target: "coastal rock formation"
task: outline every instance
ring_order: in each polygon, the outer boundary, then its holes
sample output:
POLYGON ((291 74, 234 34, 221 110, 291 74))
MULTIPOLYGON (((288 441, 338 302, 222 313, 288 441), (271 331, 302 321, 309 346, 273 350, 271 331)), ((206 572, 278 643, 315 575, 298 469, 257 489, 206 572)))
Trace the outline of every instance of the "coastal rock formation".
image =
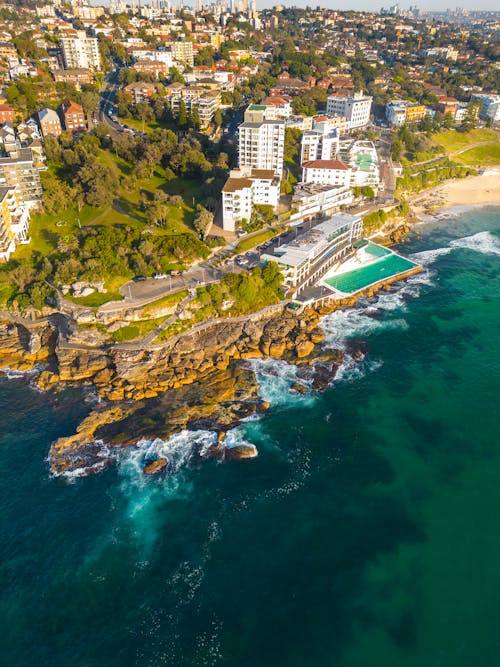
POLYGON ((255 445, 246 443, 247 444, 242 444, 231 447, 226 447, 225 451, 225 455, 228 460, 239 460, 251 458, 255 458, 258 454, 257 447, 256 449, 255 445))
POLYGON ((169 464, 168 459, 164 458, 159 458, 149 462, 144 466, 143 471, 145 475, 155 475, 161 472, 163 472, 167 469, 169 464))
MULTIPOLYGON (((53 313, 38 321, 4 318, 0 323, 0 367, 27 370, 40 362, 44 365, 36 381, 41 389, 52 390, 68 383, 83 383, 93 386, 103 401, 82 422, 73 436, 58 439, 51 448, 50 457, 52 472, 59 474, 79 468, 98 471, 110 460, 102 444, 110 448, 136 445, 141 438, 167 438, 177 431, 188 428, 207 428, 225 432, 253 413, 269 407, 260 399, 254 373, 234 362, 268 356, 307 367, 314 365, 313 387, 321 391, 330 384, 342 359, 341 350, 319 347, 325 336, 319 325, 321 317, 335 310, 352 306, 362 294, 358 294, 340 299, 324 301, 296 312, 280 304, 245 317, 215 321, 160 343, 144 347, 138 344, 113 344, 95 329, 81 328, 62 314, 53 313)), ((251 453, 237 450, 227 455, 228 448, 219 443, 205 453, 207 457, 246 458, 251 453)), ((362 295, 371 297, 385 286, 381 283, 366 289, 362 295)))

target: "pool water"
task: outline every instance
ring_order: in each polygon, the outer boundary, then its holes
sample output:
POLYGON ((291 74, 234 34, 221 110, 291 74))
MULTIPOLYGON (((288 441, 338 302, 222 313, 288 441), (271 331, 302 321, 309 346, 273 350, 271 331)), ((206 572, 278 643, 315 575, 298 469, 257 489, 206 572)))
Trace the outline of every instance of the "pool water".
POLYGON ((396 254, 390 253, 382 259, 362 267, 325 279, 325 283, 331 287, 343 293, 350 293, 355 292, 381 280, 391 277, 399 273, 407 271, 419 265, 396 254))
POLYGON ((391 254, 391 251, 384 247, 373 243, 369 242, 365 249, 366 252, 375 257, 383 257, 391 254))

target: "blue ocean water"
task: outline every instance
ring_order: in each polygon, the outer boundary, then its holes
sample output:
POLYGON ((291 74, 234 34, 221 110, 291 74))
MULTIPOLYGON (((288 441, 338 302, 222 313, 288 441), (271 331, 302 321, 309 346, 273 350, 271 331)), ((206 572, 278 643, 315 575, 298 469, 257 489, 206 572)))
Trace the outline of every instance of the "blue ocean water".
POLYGON ((234 463, 188 463, 192 442, 208 434, 180 433, 167 443, 155 443, 176 460, 176 473, 163 479, 145 479, 139 469, 140 452, 126 452, 116 467, 89 478, 51 479, 46 458, 52 440, 71 433, 90 408, 82 391, 71 389, 52 397, 32 390, 25 379, 4 379, 0 384, 0 665, 27 667, 111 667, 182 666, 393 667, 452 667, 500 664, 500 530, 500 460, 498 416, 500 393, 500 207, 458 212, 420 226, 400 251, 424 263, 426 272, 358 307, 326 317, 327 344, 345 346, 347 356, 336 381, 326 393, 297 396, 288 391, 297 369, 279 361, 254 361, 263 394, 273 406, 265 416, 242 424, 230 437, 255 443, 260 451, 256 460, 234 463), (352 342, 366 352, 359 363, 349 357, 352 342))

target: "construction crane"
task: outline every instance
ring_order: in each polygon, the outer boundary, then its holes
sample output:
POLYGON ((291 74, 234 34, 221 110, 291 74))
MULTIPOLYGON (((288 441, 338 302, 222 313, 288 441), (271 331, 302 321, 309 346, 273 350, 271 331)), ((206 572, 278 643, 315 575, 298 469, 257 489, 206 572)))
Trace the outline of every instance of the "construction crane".
POLYGON ((399 47, 401 36, 402 34, 400 30, 398 30, 397 33, 397 38, 396 47, 399 47))
POLYGON ((422 36, 419 36, 417 42, 417 51, 420 50, 421 46, 422 38, 422 36))

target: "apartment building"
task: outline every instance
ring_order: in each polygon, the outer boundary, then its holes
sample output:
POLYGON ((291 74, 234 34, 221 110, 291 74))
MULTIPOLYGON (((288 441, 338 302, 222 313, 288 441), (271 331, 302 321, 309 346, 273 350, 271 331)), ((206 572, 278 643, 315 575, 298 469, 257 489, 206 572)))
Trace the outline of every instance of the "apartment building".
POLYGON ((352 170, 349 165, 339 160, 311 160, 302 164, 302 181, 305 183, 315 183, 323 185, 340 186, 349 187, 351 182, 351 176, 352 170))
POLYGON ((157 93, 157 88, 155 84, 150 83, 146 82, 133 82, 125 87, 124 90, 126 93, 130 94, 133 103, 136 104, 143 102, 148 102, 153 95, 157 93))
POLYGON ((389 125, 395 127, 400 127, 408 123, 418 122, 424 118, 426 114, 426 107, 423 105, 418 105, 405 101, 394 101, 387 104, 385 111, 386 119, 389 125))
POLYGON ((29 208, 21 203, 16 187, 8 186, 0 186, 0 260, 4 261, 8 261, 17 244, 28 242, 29 216, 29 208))
POLYGON ((174 117, 178 115, 180 105, 183 100, 188 115, 196 106, 200 118, 201 126, 205 127, 210 123, 221 104, 221 93, 217 84, 215 90, 209 90, 200 86, 185 86, 179 83, 175 83, 167 86, 167 94, 170 100, 170 104, 174 117))
POLYGON ((246 167, 239 169, 232 170, 222 190, 223 218, 223 229, 229 231, 235 231, 237 225, 244 220, 250 221, 255 205, 265 205, 272 206, 275 210, 278 205, 280 193, 280 178, 276 176, 273 170, 260 170, 246 167))
POLYGON ((155 60, 147 59, 140 59, 135 62, 132 67, 134 70, 141 73, 153 75, 157 79, 164 78, 168 75, 169 71, 169 66, 164 62, 155 60))
POLYGON ((38 122, 43 138, 49 136, 53 136, 57 137, 61 135, 62 129, 60 119, 56 111, 48 108, 45 108, 38 112, 37 116, 38 122))
POLYGON ((352 96, 330 95, 327 99, 327 108, 326 110, 328 115, 339 115, 346 117, 346 126, 348 130, 363 127, 369 124, 372 101, 373 97, 364 95, 361 91, 352 96))
POLYGON ((338 150, 340 135, 338 128, 330 126, 328 116, 321 116, 313 119, 312 128, 302 134, 300 164, 313 160, 331 160, 336 158, 338 150))
POLYGON ((19 148, 8 156, 0 157, 0 187, 10 186, 16 188, 17 196, 21 204, 25 205, 29 208, 38 205, 42 198, 42 188, 39 171, 35 163, 33 153, 30 148, 19 148))
POLYGON ((85 31, 77 31, 76 37, 71 36, 61 37, 60 41, 65 69, 77 69, 82 68, 100 70, 101 66, 97 38, 87 36, 85 31))
POLYGON ((7 104, 0 104, 0 124, 7 123, 15 123, 15 111, 13 107, 7 104))
POLYGON ((298 183, 294 190, 290 219, 291 224, 330 216, 344 206, 351 204, 354 200, 353 193, 350 187, 344 186, 338 186, 324 185, 312 183, 298 183))
POLYGON ((250 105, 245 113, 244 121, 239 127, 239 135, 238 158, 240 167, 250 167, 256 169, 272 170, 277 175, 281 177, 283 169, 285 130, 285 123, 281 120, 268 120, 267 111, 269 107, 262 105, 250 105))
POLYGON ((368 186, 377 189, 380 181, 380 174, 377 151, 373 142, 366 140, 359 140, 361 141, 341 142, 339 150, 339 156, 351 167, 350 183, 351 187, 361 187, 368 186))
POLYGON ((57 82, 73 83, 79 91, 82 85, 93 83, 93 75, 91 70, 87 68, 75 68, 77 69, 57 70, 53 71, 54 80, 57 82))
POLYGON ((84 112, 82 106, 72 101, 67 101, 62 104, 61 109, 61 114, 63 118, 65 128, 67 131, 74 132, 86 131, 87 127, 87 124, 84 112))
POLYGON ((492 94, 473 94, 470 101, 473 102, 477 101, 481 103, 481 107, 479 113, 479 117, 483 120, 487 121, 490 120, 493 124, 500 123, 500 95, 492 94))
POLYGON ((189 41, 175 41, 177 42, 172 42, 171 47, 172 57, 174 61, 192 67, 194 66, 194 56, 193 43, 189 41))
POLYGON ((261 105, 269 107, 268 112, 268 118, 270 119, 286 120, 292 116, 292 109, 290 97, 283 96, 269 96, 262 100, 261 105), (274 118, 270 117, 274 110, 274 118))

